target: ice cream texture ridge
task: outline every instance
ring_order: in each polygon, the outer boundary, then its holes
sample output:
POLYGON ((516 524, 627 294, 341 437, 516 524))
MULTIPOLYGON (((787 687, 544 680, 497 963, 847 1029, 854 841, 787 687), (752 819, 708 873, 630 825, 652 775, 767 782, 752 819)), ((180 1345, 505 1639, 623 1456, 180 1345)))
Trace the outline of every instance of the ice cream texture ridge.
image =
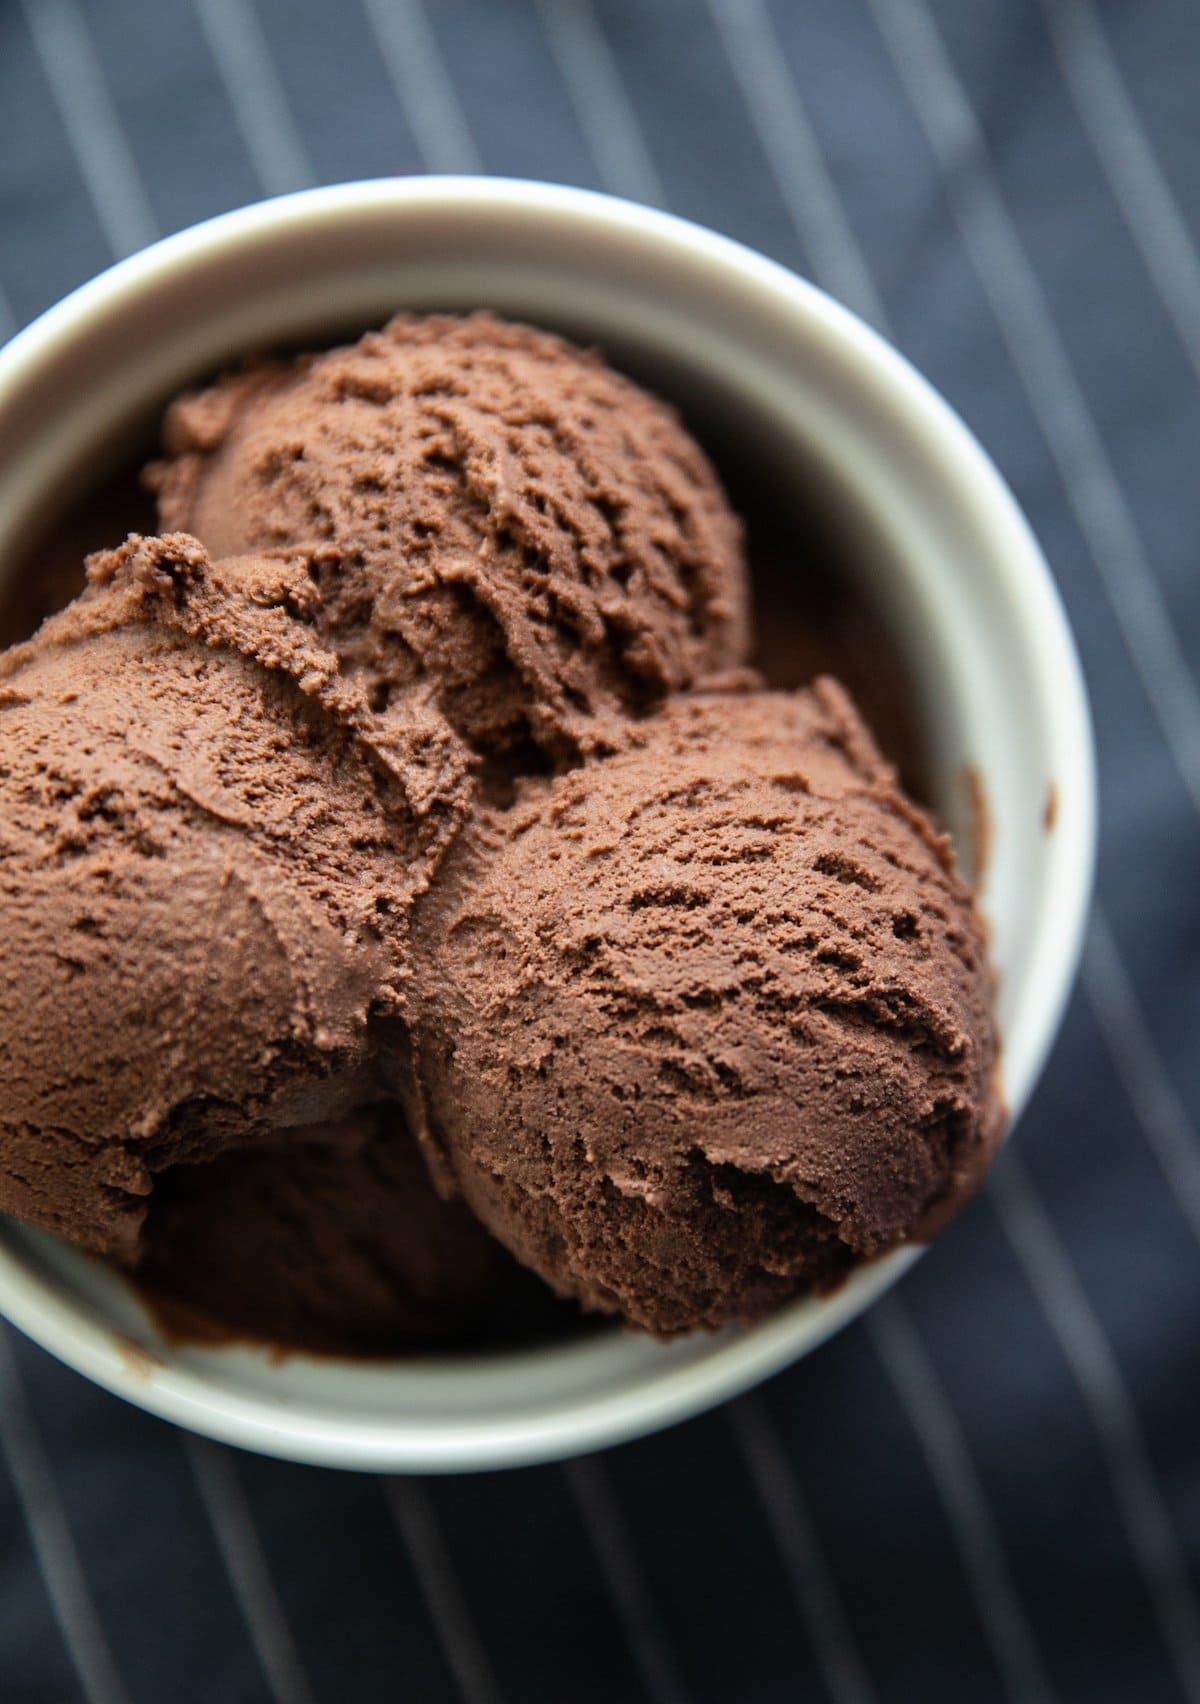
POLYGON ((706 456, 670 407, 564 339, 485 314, 401 316, 346 349, 249 365, 170 405, 160 459, 147 470, 162 528, 91 556, 83 593, 0 659, 0 1209, 137 1271, 171 1328, 360 1354, 566 1328, 582 1308, 660 1335, 754 1319, 947 1220, 978 1183, 1002 1131, 991 977, 982 922, 946 839, 909 799, 845 690, 828 678, 772 692, 752 673, 751 588, 738 521, 706 456))

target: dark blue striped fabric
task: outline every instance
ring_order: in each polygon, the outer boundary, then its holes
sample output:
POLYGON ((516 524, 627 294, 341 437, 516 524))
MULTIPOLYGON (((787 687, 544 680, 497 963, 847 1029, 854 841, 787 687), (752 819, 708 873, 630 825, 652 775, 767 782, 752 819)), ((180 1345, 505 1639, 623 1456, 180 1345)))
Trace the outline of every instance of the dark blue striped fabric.
POLYGON ((1079 639, 1095 706, 1104 796, 1098 906, 1082 981, 1049 1072, 992 1187, 888 1303, 746 1403, 576 1466, 416 1484, 311 1471, 197 1444, 111 1399, 10 1334, 0 1362, 0 1696, 9 1701, 368 1701, 766 1704, 770 1701, 1200 1700, 1200 979, 1196 974, 1200 901, 1200 143, 1196 124, 1200 23, 1188 0, 308 0, 0 0, 0 336, 126 250, 261 193, 346 177, 460 168, 561 179, 663 203, 809 273, 886 329, 961 411, 1013 483, 1053 563, 1079 639))

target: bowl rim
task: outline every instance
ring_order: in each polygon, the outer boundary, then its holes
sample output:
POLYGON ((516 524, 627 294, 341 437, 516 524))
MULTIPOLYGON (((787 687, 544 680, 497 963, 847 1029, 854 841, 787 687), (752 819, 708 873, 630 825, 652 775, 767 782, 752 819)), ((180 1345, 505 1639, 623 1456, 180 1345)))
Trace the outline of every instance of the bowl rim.
MULTIPOLYGON (((1094 744, 1082 671, 1059 593, 1032 530, 995 465, 954 410, 897 349, 815 285, 736 241, 680 217, 593 191, 520 179, 441 176, 368 180, 305 190, 243 206, 166 237, 77 287, 0 348, 0 404, 75 338, 165 276, 286 229, 431 207, 541 214, 564 224, 639 236, 685 263, 724 270, 815 330, 879 393, 886 393, 908 412, 923 458, 942 480, 952 481, 992 543, 1040 685, 1041 736, 1057 789, 1057 820, 1047 842, 1039 928, 1025 975, 1020 1020, 1005 1036, 1005 1081, 1012 1126, 1025 1104, 1052 1044, 1078 967, 1094 875, 1097 807, 1094 744)), ((703 1357, 670 1366, 631 1395, 622 1389, 548 1408, 542 1423, 483 1416, 455 1426, 373 1412, 350 1422, 303 1410, 294 1400, 223 1391, 179 1363, 148 1371, 118 1334, 66 1299, 0 1239, 0 1312, 34 1341, 98 1384, 148 1410, 213 1438, 294 1460, 378 1471, 461 1471, 558 1459, 653 1431, 739 1393, 815 1346, 858 1314, 914 1264, 922 1248, 907 1245, 866 1266, 801 1325, 796 1303, 743 1332, 716 1334, 703 1357)))

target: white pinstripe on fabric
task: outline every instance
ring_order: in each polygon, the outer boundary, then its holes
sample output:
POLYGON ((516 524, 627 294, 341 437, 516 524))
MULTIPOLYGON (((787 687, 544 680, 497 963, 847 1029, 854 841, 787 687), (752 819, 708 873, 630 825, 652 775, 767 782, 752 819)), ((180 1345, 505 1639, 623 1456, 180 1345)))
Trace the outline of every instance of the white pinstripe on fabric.
MULTIPOLYGON (((634 1558, 623 1535, 623 1527, 596 1463, 568 1463, 567 1475, 644 1678, 660 1704, 687 1704, 687 1697, 666 1641, 655 1622, 634 1558)), ((442 82, 454 118, 449 135, 439 134, 413 104, 426 102, 426 92, 413 89, 412 68, 401 66, 413 19, 419 19, 418 37, 429 34, 428 21, 411 5, 392 11, 383 0, 363 0, 383 47, 393 56, 393 80, 398 98, 429 169, 481 169, 473 137, 439 55, 436 76, 442 82), (449 163, 452 146, 473 162, 456 168, 449 163), (392 34, 388 29, 399 20, 401 26, 392 34)), ((431 1590, 453 1578, 435 1526, 415 1525, 412 1532, 437 1540, 423 1565, 433 1570, 428 1583, 431 1590)), ((393 1500, 403 1484, 410 1501, 422 1496, 410 1482, 393 1482, 393 1500)), ((436 1621, 435 1600, 427 1589, 427 1601, 436 1621)), ((432 1524, 432 1511, 425 1502, 424 1513, 432 1524)), ((431 39, 423 51, 437 53, 431 39)))
POLYGON ((1200 1137, 1159 1052, 1104 913, 1095 907, 1083 959, 1083 980, 1090 1004, 1129 1101, 1195 1237, 1200 1241, 1200 1137))
MULTIPOLYGON (((421 1596, 464 1704, 501 1704, 501 1696, 482 1644, 470 1618, 426 1493, 411 1481, 385 1480, 385 1496, 417 1576, 421 1596)), ((259 47, 266 58, 266 70, 278 93, 278 107, 272 120, 275 146, 296 130, 265 40, 259 33, 259 47)), ((266 187, 274 187, 264 178, 262 135, 257 146, 247 132, 247 150, 266 187)), ((211 5, 211 0, 198 0, 199 5, 211 5)), ((232 1570, 232 1556, 226 1559, 232 1570)))
MULTIPOLYGON (((500 1704, 500 1697, 484 1651, 470 1621, 425 1494, 410 1482, 390 1481, 387 1485, 388 1503, 411 1557, 425 1603, 465 1704, 500 1704)), ((266 177, 272 161, 304 161, 304 171, 312 177, 264 36, 257 34, 257 50, 263 57, 266 76, 279 97, 271 106, 268 119, 256 118, 257 134, 242 126, 250 159, 267 190, 283 188, 266 177), (289 138, 295 136, 297 147, 292 148, 289 138)), ((235 20, 236 33, 226 33, 222 51, 235 52, 244 21, 235 20)), ((259 1561, 266 1565, 252 1528, 248 1533, 259 1561)), ((278 1607, 268 1576, 264 1573, 260 1581, 278 1607)), ((229 11, 225 0, 221 0, 213 15, 229 11)), ((232 1575, 233 1556, 222 1550, 232 1575)), ((280 1620, 280 1629, 290 1644, 286 1622, 280 1620)), ((196 0, 199 6, 212 8, 212 0, 196 0)), ((220 26, 229 32, 228 15, 220 26)), ((240 1596, 243 1589, 235 1577, 240 1596)))
MULTIPOLYGON (((783 70, 782 48, 757 0, 742 9, 725 0, 709 0, 743 93, 751 111, 764 86, 771 88, 756 121, 768 160, 791 217, 825 288, 849 290, 849 304, 887 333, 887 316, 872 274, 851 227, 792 81, 783 70), (777 70, 764 72, 770 62, 777 70)), ((889 1373, 902 1368, 908 1376, 892 1383, 921 1441, 947 1440, 952 1454, 946 1464, 929 1459, 930 1470, 955 1532, 986 1631, 1009 1682, 1035 1678, 1034 1698, 1049 1698, 1039 1658, 1013 1586, 988 1507, 955 1416, 936 1383, 918 1342, 916 1352, 889 1367, 889 1373)))
POLYGON ((604 189, 642 203, 661 206, 667 202, 663 184, 636 122, 612 52, 598 22, 591 0, 537 0, 542 26, 604 189))
MULTIPOLYGON (((490 1704, 497 1693, 485 1653, 470 1622, 428 1499, 413 1481, 389 1481, 389 1499, 412 1558, 431 1615, 466 1704, 490 1704)), ((611 1536, 620 1533, 620 1524, 595 1481, 587 1481, 582 1492, 577 1476, 572 1487, 631 1644, 632 1652, 645 1676, 661 1672, 669 1686, 673 1673, 673 1658, 650 1617, 629 1548, 611 1536), (631 1604, 640 1610, 631 1619, 631 1604)), ((456 114, 451 136, 437 136, 415 107, 425 98, 412 88, 411 71, 392 65, 393 86, 425 163, 432 170, 453 170, 452 149, 463 144, 472 164, 456 167, 461 170, 481 170, 474 142, 444 66, 438 57, 438 76, 444 79, 456 114)), ((373 17, 381 45, 399 60, 404 54, 404 35, 387 33, 385 0, 362 0, 367 13, 373 17)), ((685 1693, 666 1690, 652 1694, 666 1704, 688 1704, 685 1693)), ((425 32, 429 21, 420 19, 425 32)))
MULTIPOLYGON (((443 1647, 447 1662, 466 1704, 500 1704, 500 1697, 485 1654, 467 1614, 427 1498, 410 1482, 391 1481, 387 1484, 388 1503, 414 1564, 425 1603, 443 1647)), ((271 161, 302 158, 290 145, 289 136, 296 136, 298 147, 302 149, 266 40, 259 33, 257 47, 265 59, 265 71, 278 96, 267 121, 271 133, 264 130, 261 116, 254 121, 259 127, 256 138, 243 126, 248 154, 266 189, 277 188, 265 176, 271 161)), ((226 36, 222 50, 236 52, 237 36, 226 36)), ((266 1563, 252 1529, 249 1534, 259 1561, 266 1563)), ((266 1574, 261 1581, 278 1605, 266 1574)), ((223 1551, 232 1575, 233 1557, 223 1551)), ((213 0, 196 0, 200 6, 211 6, 213 0)), ((285 1622, 281 1630, 290 1641, 285 1622)), ((223 0, 217 12, 226 8, 223 0)))
POLYGON ((373 30, 384 63, 427 170, 440 173, 476 173, 483 170, 467 117, 447 72, 437 40, 420 0, 362 0, 364 11, 373 30))
POLYGON ((810 262, 825 288, 873 324, 883 324, 884 310, 876 283, 850 231, 844 208, 785 61, 782 46, 761 0, 707 0, 748 114, 794 226, 802 232, 810 262))
POLYGON ((746 1396, 729 1405, 728 1416, 782 1560, 796 1605, 804 1622, 833 1704, 874 1704, 877 1694, 857 1647, 807 1509, 797 1476, 765 1404, 756 1396, 746 1396))
POLYGON ((0 1324, 0 1438, 47 1593, 87 1704, 127 1704, 127 1696, 88 1587, 85 1572, 28 1399, 7 1326, 0 1324))
POLYGON ((993 177, 981 129, 926 8, 912 0, 866 0, 939 165, 950 204, 983 289, 987 295, 1121 629, 1128 650, 1195 807, 1200 811, 1200 696, 1133 519, 1042 290, 993 177))
POLYGON ((1133 1404, 1102 1327, 1018 1156, 1010 1147, 996 1163, 988 1193, 1078 1384, 1104 1451, 1116 1496, 1185 1696, 1193 1704, 1200 1704, 1200 1608, 1143 1440, 1133 1404))
POLYGON ((1092 0, 1042 0, 1050 35, 1073 100, 1124 219, 1196 373, 1200 377, 1200 255, 1134 106, 1092 0))
POLYGON ((468 1610, 426 1490, 417 1480, 392 1478, 383 1482, 387 1501, 413 1565, 425 1605, 464 1704, 499 1704, 501 1694, 485 1651, 468 1610))
MULTIPOLYGON (((538 7, 546 34, 605 189, 660 206, 667 204, 662 183, 623 85, 617 63, 601 33, 589 0, 542 0, 538 7)), ((688 1698, 685 1685, 662 1632, 602 1471, 594 1458, 566 1463, 564 1470, 592 1542, 646 1686, 659 1704, 675 1704, 688 1698)))
POLYGON ((195 8, 254 170, 265 192, 272 196, 308 186, 317 181, 304 143, 291 115, 278 73, 251 0, 194 0, 195 8))
POLYGON ((74 0, 24 0, 24 8, 35 49, 102 229, 113 254, 119 258, 146 246, 157 234, 150 204, 121 126, 80 5, 74 0))
POLYGON ((7 342, 16 332, 18 328, 16 317, 6 293, 0 285, 0 346, 7 342))
POLYGON ((224 1446, 189 1435, 184 1441, 217 1543, 274 1704, 313 1704, 313 1697, 271 1577, 239 1479, 232 1452, 224 1446))
POLYGON ((958 1421, 902 1301, 894 1293, 878 1303, 867 1315, 867 1327, 877 1352, 914 1429, 949 1519, 977 1602, 988 1607, 984 1625, 1013 1704, 1051 1704, 1054 1694, 1014 1587, 989 1508, 958 1421))
MULTIPOLYGON (((1045 1311, 1054 1308, 1053 1323, 1069 1365, 1077 1372, 1080 1365, 1093 1366, 1095 1361, 1081 1354, 1070 1338, 1069 1328, 1086 1319, 1093 1347, 1098 1343, 1105 1367, 1130 1419, 1129 1427, 1101 1436, 1114 1486, 1138 1558, 1160 1612, 1160 1620, 1177 1667, 1190 1655, 1191 1635, 1179 1642, 1179 1627, 1189 1629, 1194 1616, 1194 1599, 1185 1573, 1173 1572, 1164 1595, 1163 1582, 1147 1571, 1155 1557, 1172 1558, 1172 1542, 1154 1551, 1144 1541, 1145 1532, 1157 1532, 1164 1526, 1169 1539, 1170 1528, 1146 1459, 1117 1363, 1064 1252, 1059 1248, 1060 1259, 1032 1267, 1033 1249, 1045 1246, 1021 1216, 1027 1207, 1049 1231, 1049 1220, 1027 1179, 1023 1192, 1006 1196, 1001 1217, 1012 1246, 1045 1311), (1129 1449, 1145 1472, 1129 1466, 1129 1449), (1139 1491, 1148 1499, 1146 1507, 1138 1508, 1139 1491)), ((945 114, 946 80, 954 78, 938 42, 926 13, 922 13, 920 76, 914 74, 911 44, 896 20, 916 17, 916 8, 904 0, 890 6, 890 0, 867 0, 894 57, 915 111, 927 129, 934 123, 934 113, 945 114), (889 39, 888 32, 893 26, 899 32, 897 39, 889 39), (931 72, 929 54, 937 54, 935 69, 931 72)), ((1059 340, 1014 232, 1010 230, 1011 242, 1002 241, 999 252, 989 254, 994 268, 1017 267, 1024 287, 1021 294, 1035 304, 1044 341, 1065 360, 1059 340)), ((983 146, 965 94, 953 84, 954 130, 972 137, 977 150, 983 146)), ((952 165, 958 157, 944 129, 935 131, 941 145, 933 144, 945 178, 955 180, 952 165)), ((1098 449, 1099 441, 1078 391, 1071 391, 1066 409, 1078 423, 1080 408, 1098 449)), ((1089 1400, 1089 1410, 1098 1429, 1111 1417, 1111 1405, 1089 1400)), ((1139 588, 1149 587, 1148 596, 1157 600, 1157 591, 1143 558, 1144 578, 1139 578, 1139 588)), ((985 205, 995 212, 1000 201, 985 178, 988 193, 985 205)), ((968 209, 958 194, 958 218, 969 228, 968 209)), ((997 1613, 995 1604, 982 1603, 986 1617, 997 1613)), ((1029 386, 1023 362, 1017 368, 1029 386)), ((1101 450, 1100 472, 1108 467, 1101 450)))
MULTIPOLYGON (((73 103, 73 118, 68 127, 96 216, 116 256, 158 237, 138 168, 122 132, 82 17, 72 0, 27 0, 27 10, 45 74, 61 105, 73 103)), ((221 1552, 278 1704, 309 1704, 310 1697, 246 1507, 233 1468, 220 1447, 190 1439, 189 1456, 217 1535, 221 1552), (237 1544, 245 1542, 246 1555, 239 1555, 237 1544)))
MULTIPOLYGON (((807 248, 814 258, 837 256, 834 278, 822 280, 834 288, 841 279, 853 294, 854 306, 882 322, 885 316, 876 285, 855 240, 795 90, 784 86, 776 72, 783 62, 765 14, 754 3, 734 10, 723 0, 710 0, 714 17, 749 107, 763 94, 763 76, 769 91, 765 101, 770 114, 760 131, 765 151, 807 248)), ((989 1590, 999 1578, 1008 1587, 1000 1598, 980 1597, 981 1614, 996 1647, 1012 1663, 1014 1651, 1026 1652, 1026 1666, 1038 1664, 981 1493, 972 1503, 974 1552, 998 1559, 1000 1568, 973 1568, 972 1578, 977 1590, 989 1590), (980 1520, 986 1522, 987 1540, 979 1543, 980 1520)), ((771 1502, 765 1498, 768 1516, 775 1519, 771 1502)), ((636 125, 631 108, 625 122, 636 125)), ((761 1476, 754 1477, 762 1495, 761 1476)), ((960 1460, 967 1460, 964 1444, 960 1460)), ((947 1487, 935 1477, 941 1491, 947 1487)))
MULTIPOLYGON (((1106 583, 1117 580, 1121 598, 1146 613, 1144 632, 1156 633, 1169 620, 1131 520, 1025 253, 991 177, 979 126, 925 7, 909 2, 893 6, 868 1, 941 166, 964 237, 1046 432, 1081 520, 1090 515, 1094 524, 1084 530, 1093 553, 1110 550, 1102 518, 1116 518, 1126 557, 1104 555, 1106 583), (1066 421, 1067 443, 1051 433, 1051 422, 1066 421), (1017 359, 1025 337, 1038 360, 1017 359), (975 163, 969 180, 958 170, 965 158, 975 163)), ((1176 1541, 1116 1358, 1023 1167, 1010 1152, 990 1188, 1001 1220, 1080 1384, 1105 1450, 1113 1486, 1178 1672, 1189 1697, 1200 1700, 1200 1610, 1176 1541)), ((1200 718, 1190 675, 1168 690, 1170 714, 1160 717, 1200 808, 1200 718)), ((1118 973, 1106 989, 1096 977, 1094 945, 1087 987, 1107 1042, 1116 1040, 1110 1021, 1113 989, 1129 988, 1115 950, 1106 967, 1118 973)), ((1130 648, 1153 700, 1153 669, 1184 669, 1175 636, 1166 624, 1167 644, 1130 648)), ((1147 1054, 1128 1035, 1115 1061, 1126 1077, 1136 1047, 1140 1082, 1148 1081, 1147 1054)), ((1162 1158, 1162 1124, 1146 1125, 1162 1158)))
POLYGON ((564 1473, 626 1635, 639 1672, 653 1704, 689 1704, 690 1694, 664 1636, 648 1590, 599 1457, 589 1456, 564 1463, 564 1473))
MULTIPOLYGON (((568 1476, 627 1632, 634 1655, 648 1682, 653 1677, 662 1689, 653 1694, 665 1704, 687 1704, 681 1682, 675 1690, 675 1665, 664 1637, 653 1621, 653 1615, 615 1508, 611 1506, 597 1467, 574 1463, 567 1466, 568 1476)), ((405 1496, 409 1502, 410 1544, 417 1567, 426 1569, 426 1599, 434 1619, 462 1603, 427 1501, 411 1482, 394 1481, 391 1494, 398 1520, 402 1519, 398 1497, 405 1496), (419 1552, 413 1541, 421 1541, 425 1547, 419 1552), (441 1611, 435 1609, 435 1601, 444 1604, 441 1611)), ((445 170, 446 146, 430 134, 427 124, 417 121, 411 106, 411 77, 393 74, 397 95, 429 168, 445 170)), ((472 169, 480 169, 473 139, 440 59, 437 74, 446 80, 451 103, 461 119, 461 135, 475 163, 472 169)), ((448 1622, 442 1636, 451 1661, 455 1637, 448 1622)), ((383 0, 363 0, 369 14, 384 10, 383 0)), ((474 1646, 486 1677, 486 1658, 476 1637, 474 1646)), ((489 1694, 468 1695, 471 1704, 481 1703, 489 1694)), ((398 37, 393 45, 398 53, 404 44, 398 37)), ((477 1684, 480 1671, 472 1664, 477 1684)))

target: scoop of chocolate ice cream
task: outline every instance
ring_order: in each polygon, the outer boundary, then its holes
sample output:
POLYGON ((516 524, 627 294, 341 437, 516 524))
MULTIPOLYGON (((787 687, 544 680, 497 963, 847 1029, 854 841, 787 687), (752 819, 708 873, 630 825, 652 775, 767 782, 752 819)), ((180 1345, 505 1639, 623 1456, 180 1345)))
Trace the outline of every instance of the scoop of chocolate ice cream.
POLYGON ((630 731, 619 754, 548 781, 531 783, 514 809, 485 818, 458 844, 416 927, 425 999, 419 1002, 418 1055, 425 1133, 484 1224, 559 1291, 661 1333, 754 1317, 798 1291, 832 1285, 853 1263, 919 1233, 931 1214, 947 1214, 979 1177, 1002 1123, 993 1083, 995 1043, 983 930, 945 841, 904 797, 845 693, 827 679, 800 693, 682 698, 630 731))
POLYGON ((575 1315, 488 1234, 463 1202, 439 1199, 398 1107, 378 1104, 347 1118, 225 1153, 207 1164, 175 1166, 158 1181, 144 1230, 139 1280, 168 1329, 187 1337, 246 1337, 301 1350, 368 1355, 400 1353, 430 1344, 475 1346, 537 1336, 578 1323, 575 1315))
POLYGON ((131 1254, 155 1172, 266 1127, 308 1123, 361 1101, 377 1070, 367 1020, 404 1004, 408 915, 457 829, 466 775, 428 729, 420 767, 408 762, 416 725, 373 712, 339 674, 337 659, 314 638, 309 618, 316 594, 303 563, 280 559, 212 564, 193 538, 138 539, 92 560, 88 593, 0 665, 0 1207, 95 1250, 131 1254), (432 799, 422 790, 439 751, 447 780, 432 799))
POLYGON ((163 527, 194 532, 216 557, 281 549, 306 553, 321 596, 315 619, 323 636, 377 704, 431 695, 470 751, 528 770, 618 744, 626 715, 745 659, 748 605, 739 529, 707 460, 671 409, 590 355, 551 335, 480 313, 467 318, 402 316, 350 347, 250 370, 176 402, 166 418, 166 460, 151 470, 163 527))

